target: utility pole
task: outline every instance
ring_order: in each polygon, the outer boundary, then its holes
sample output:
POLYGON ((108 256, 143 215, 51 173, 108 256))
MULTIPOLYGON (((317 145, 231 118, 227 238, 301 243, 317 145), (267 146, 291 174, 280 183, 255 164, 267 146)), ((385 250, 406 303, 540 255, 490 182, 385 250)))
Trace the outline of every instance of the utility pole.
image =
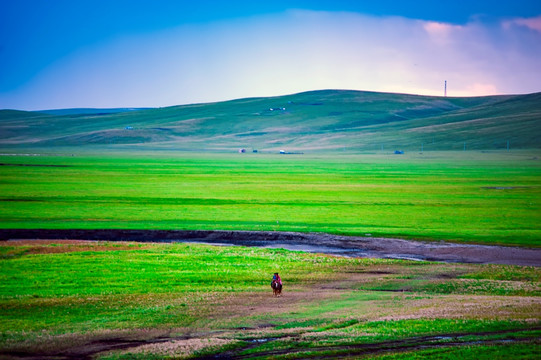
POLYGON ((444 97, 447 97, 447 82, 445 79, 444 84, 444 97))

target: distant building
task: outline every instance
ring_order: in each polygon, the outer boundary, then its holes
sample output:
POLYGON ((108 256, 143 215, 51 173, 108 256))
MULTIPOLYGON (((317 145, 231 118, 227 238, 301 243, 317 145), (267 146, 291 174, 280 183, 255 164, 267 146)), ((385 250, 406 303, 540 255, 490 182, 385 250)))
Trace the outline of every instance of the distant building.
POLYGON ((283 150, 281 150, 280 149, 279 154, 292 155, 301 155, 305 153, 301 152, 291 152, 283 150))

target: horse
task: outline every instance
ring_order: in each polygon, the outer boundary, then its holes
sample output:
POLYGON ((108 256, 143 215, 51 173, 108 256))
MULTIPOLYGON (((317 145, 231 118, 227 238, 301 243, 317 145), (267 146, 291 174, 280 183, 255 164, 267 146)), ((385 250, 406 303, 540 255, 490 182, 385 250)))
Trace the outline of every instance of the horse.
POLYGON ((273 290, 274 297, 275 296, 281 296, 282 288, 282 284, 281 284, 276 281, 272 281, 271 286, 271 287, 273 290))

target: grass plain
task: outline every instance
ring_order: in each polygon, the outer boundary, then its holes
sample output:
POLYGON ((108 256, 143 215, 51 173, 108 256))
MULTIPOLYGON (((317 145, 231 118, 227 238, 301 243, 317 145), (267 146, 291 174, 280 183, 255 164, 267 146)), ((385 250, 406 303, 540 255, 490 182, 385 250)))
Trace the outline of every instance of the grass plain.
MULTIPOLYGON (((0 110, 0 228, 248 230, 312 232, 533 247, 541 247, 541 157, 540 94, 470 98, 449 98, 327 90, 270 98, 242 99, 228 102, 131 111, 81 109, 43 113, 0 110), (277 155, 279 148, 305 155, 277 155), (247 148, 248 154, 234 154, 238 148, 247 148), (405 155, 391 155, 400 148, 405 155)), ((448 264, 380 259, 354 259, 267 249, 199 245, 35 240, 31 241, 0 241, 0 358, 108 359, 235 358, 365 358, 390 359, 430 358, 531 359, 540 354, 540 268, 499 265, 448 264), (275 270, 286 280, 284 297, 272 298, 268 281, 275 270)))
POLYGON ((541 154, 537 150, 523 151, 475 152, 471 151, 408 153, 401 155, 384 154, 316 155, 159 153, 100 153, 93 155, 78 152, 76 156, 52 154, 37 156, 0 156, 0 228, 141 229, 202 229, 319 232, 350 235, 379 236, 536 247, 540 247, 541 231, 539 224, 541 209, 541 154))
POLYGON ((275 249, 236 247, 219 247, 197 244, 156 244, 34 240, 0 242, 0 357, 10 359, 38 357, 61 359, 145 359, 212 358, 217 354, 225 358, 366 358, 396 359, 422 357, 439 358, 500 358, 533 359, 540 350, 541 274, 537 268, 501 265, 448 264, 382 259, 345 258, 275 249), (278 270, 286 283, 283 297, 273 298, 269 285, 271 274, 278 270))
MULTIPOLYGON (((500 265, 449 264, 378 259, 353 259, 293 252, 285 250, 181 244, 156 244, 34 240, 0 242, 0 358, 110 359, 245 358, 369 358, 396 359, 421 357, 440 358, 495 358, 532 359, 539 353, 541 276, 538 268, 500 265), (270 294, 269 277, 278 270, 286 281, 284 297, 275 298, 270 294)), ((481 152, 430 152, 400 155, 381 154, 303 155, 165 153, 79 152, 56 153, 36 150, 33 156, 11 154, 0 156, 0 227, 7 228, 85 228, 266 230, 334 233, 539 247, 540 230, 538 223, 541 208, 539 151, 481 152)))

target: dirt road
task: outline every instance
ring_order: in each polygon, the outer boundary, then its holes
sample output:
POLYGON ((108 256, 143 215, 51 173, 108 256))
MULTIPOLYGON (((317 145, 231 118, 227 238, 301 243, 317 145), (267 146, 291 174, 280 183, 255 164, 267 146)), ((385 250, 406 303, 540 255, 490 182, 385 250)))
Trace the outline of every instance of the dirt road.
POLYGON ((315 252, 355 257, 369 257, 423 260, 449 262, 507 264, 529 266, 541 266, 541 248, 528 248, 459 244, 443 242, 425 242, 388 238, 366 237, 353 237, 319 233, 269 232, 235 231, 185 231, 163 230, 80 230, 20 229, 0 229, 0 240, 19 239, 66 239, 149 242, 200 242, 219 245, 235 245, 265 247, 279 247, 294 250, 315 252))

